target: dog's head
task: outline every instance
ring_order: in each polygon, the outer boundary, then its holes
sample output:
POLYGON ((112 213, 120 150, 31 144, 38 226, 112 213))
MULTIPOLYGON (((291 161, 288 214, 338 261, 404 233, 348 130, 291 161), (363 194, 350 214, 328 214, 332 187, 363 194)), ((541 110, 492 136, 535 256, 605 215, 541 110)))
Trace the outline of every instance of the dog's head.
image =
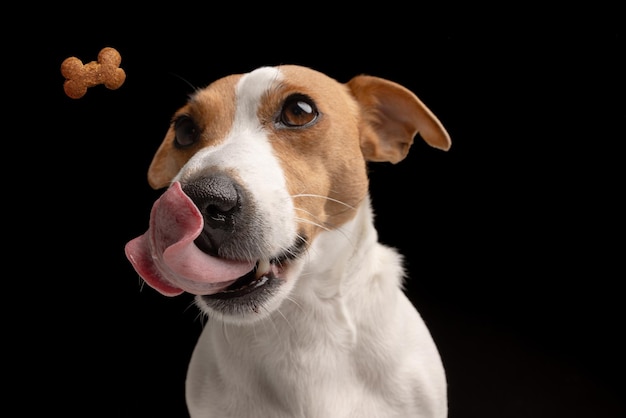
POLYGON ((320 235, 339 228, 351 220, 368 196, 367 161, 399 162, 405 157, 417 133, 431 146, 445 150, 451 146, 448 134, 437 119, 412 92, 397 84, 380 78, 361 75, 344 84, 310 68, 289 66, 263 67, 247 74, 227 76, 194 93, 186 104, 175 113, 168 131, 149 168, 148 180, 153 189, 168 187, 152 208, 148 232, 126 244, 126 254, 140 276, 152 287, 165 295, 174 296, 186 291, 196 295, 197 305, 206 312, 217 312, 227 321, 262 317, 277 307, 297 281, 311 244, 320 235))

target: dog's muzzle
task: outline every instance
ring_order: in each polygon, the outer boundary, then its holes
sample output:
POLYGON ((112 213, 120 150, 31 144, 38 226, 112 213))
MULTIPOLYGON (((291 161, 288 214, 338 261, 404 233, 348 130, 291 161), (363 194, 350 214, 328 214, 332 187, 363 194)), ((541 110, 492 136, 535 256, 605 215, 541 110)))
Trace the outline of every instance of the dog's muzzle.
POLYGON ((164 295, 173 296, 186 292, 198 295, 209 295, 224 291, 243 277, 259 278, 263 276, 278 274, 278 267, 268 258, 254 257, 255 253, 249 246, 247 237, 238 231, 247 231, 250 223, 242 213, 243 194, 229 177, 217 175, 183 186, 175 181, 154 204, 151 211, 149 227, 145 234, 128 242, 125 248, 127 257, 140 276, 152 287, 164 295))

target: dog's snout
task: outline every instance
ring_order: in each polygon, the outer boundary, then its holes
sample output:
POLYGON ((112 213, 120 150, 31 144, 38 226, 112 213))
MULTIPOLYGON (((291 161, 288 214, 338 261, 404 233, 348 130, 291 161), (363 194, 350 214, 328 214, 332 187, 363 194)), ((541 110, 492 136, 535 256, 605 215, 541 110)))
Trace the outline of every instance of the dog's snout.
POLYGON ((204 221, 203 233, 196 240, 196 245, 203 251, 213 254, 219 254, 219 249, 228 237, 232 234, 236 218, 241 208, 241 196, 235 183, 231 178, 223 174, 216 174, 195 180, 184 185, 183 190, 196 205, 202 214, 204 221))

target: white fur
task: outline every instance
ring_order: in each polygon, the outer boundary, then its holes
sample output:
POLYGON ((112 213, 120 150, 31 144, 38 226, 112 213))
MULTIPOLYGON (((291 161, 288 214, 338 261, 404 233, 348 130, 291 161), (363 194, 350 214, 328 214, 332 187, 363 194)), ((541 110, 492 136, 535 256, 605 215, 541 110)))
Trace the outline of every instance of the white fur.
POLYGON ((399 287, 403 276, 400 257, 396 251, 377 243, 377 233, 371 226, 370 202, 364 202, 357 217, 339 230, 323 233, 315 242, 306 259, 298 281, 288 300, 267 319, 248 325, 224 324, 209 318, 191 359, 187 381, 187 400, 192 417, 271 417, 275 418, 346 417, 447 417, 446 384, 438 352, 422 319, 399 287))

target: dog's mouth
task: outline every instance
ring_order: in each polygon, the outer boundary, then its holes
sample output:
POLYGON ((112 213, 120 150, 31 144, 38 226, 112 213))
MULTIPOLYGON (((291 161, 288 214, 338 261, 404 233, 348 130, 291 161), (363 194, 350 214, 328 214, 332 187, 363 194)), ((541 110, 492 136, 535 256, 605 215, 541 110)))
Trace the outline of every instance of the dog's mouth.
POLYGON ((214 299, 232 299, 276 287, 283 280, 289 264, 304 250, 305 240, 300 238, 290 247, 273 257, 260 257, 256 260, 238 260, 220 257, 202 247, 203 217, 194 203, 182 190, 179 183, 174 183, 154 204, 151 212, 149 229, 142 235, 128 242, 125 248, 127 257, 135 269, 147 284, 166 296, 175 296, 185 292, 214 299))
POLYGON ((291 261, 295 260, 304 249, 305 245, 305 240, 299 237, 297 241, 289 250, 282 253, 281 255, 270 260, 261 260, 257 261, 253 269, 246 274, 238 278, 234 282, 224 289, 215 293, 204 295, 204 297, 214 299, 228 299, 242 297, 254 293, 263 289, 273 287, 277 280, 284 280, 284 273, 291 261))
POLYGON ((293 263, 306 248, 306 239, 299 238, 296 244, 279 256, 266 261, 258 261, 251 271, 240 277, 224 289, 215 293, 196 295, 195 304, 204 313, 219 312, 224 320, 233 317, 240 321, 245 317, 254 319, 270 312, 268 302, 278 294, 280 289, 287 281, 286 277, 289 269, 293 263), (247 315, 254 312, 252 316, 247 315))
POLYGON ((227 299, 241 297, 245 296, 260 290, 267 285, 274 281, 278 277, 277 274, 272 271, 272 265, 266 261, 258 261, 253 270, 237 279, 230 285, 223 290, 202 296, 215 299, 227 299))

